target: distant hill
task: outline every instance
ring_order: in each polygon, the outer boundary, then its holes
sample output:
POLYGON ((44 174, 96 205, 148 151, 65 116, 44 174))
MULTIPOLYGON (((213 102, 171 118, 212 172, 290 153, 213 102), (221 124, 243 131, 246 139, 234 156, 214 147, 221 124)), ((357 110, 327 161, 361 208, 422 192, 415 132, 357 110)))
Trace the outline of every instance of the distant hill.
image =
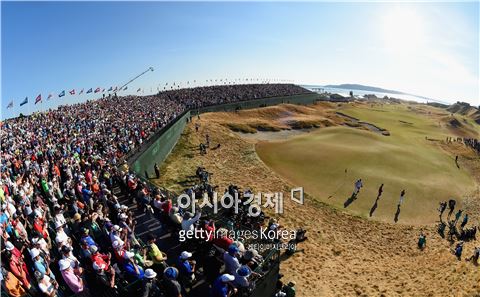
POLYGON ((452 113, 454 113, 470 117, 477 123, 480 124, 480 111, 478 107, 472 106, 468 103, 464 102, 457 102, 457 103, 450 105, 446 110, 452 113))
POLYGON ((332 88, 351 89, 366 91, 396 94, 408 94, 403 92, 393 90, 385 89, 377 87, 361 85, 359 84, 340 84, 338 85, 325 85, 324 87, 332 88))

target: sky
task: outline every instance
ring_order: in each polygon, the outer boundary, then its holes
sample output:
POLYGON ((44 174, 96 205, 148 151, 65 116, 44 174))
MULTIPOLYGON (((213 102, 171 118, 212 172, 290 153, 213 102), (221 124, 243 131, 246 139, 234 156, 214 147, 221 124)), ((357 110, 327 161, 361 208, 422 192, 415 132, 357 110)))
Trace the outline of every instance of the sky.
POLYGON ((357 3, 215 2, 199 3, 177 2, 9 2, 1 1, 1 119, 96 98, 95 94, 69 95, 67 91, 101 87, 120 86, 149 67, 155 68, 132 83, 126 93, 136 93, 137 88, 142 88, 141 94, 151 93, 175 82, 182 85, 201 85, 212 79, 243 79, 248 78, 288 80, 298 84, 325 84, 357 83, 397 90, 450 102, 463 101, 479 106, 479 2, 445 3, 357 3), (30 102, 20 108, 19 103, 27 96, 30 102), (33 104, 38 94, 42 95, 42 103, 33 104), (56 96, 64 89, 68 95, 61 98, 56 96), (15 107, 6 109, 12 99, 15 107), (46 100, 51 92, 54 98, 46 100))

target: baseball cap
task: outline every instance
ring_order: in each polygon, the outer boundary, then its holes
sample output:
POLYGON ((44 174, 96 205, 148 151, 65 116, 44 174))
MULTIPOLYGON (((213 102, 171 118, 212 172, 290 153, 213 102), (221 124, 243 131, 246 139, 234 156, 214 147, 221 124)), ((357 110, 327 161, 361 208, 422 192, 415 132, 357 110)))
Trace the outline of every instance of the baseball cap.
POLYGON ((224 282, 229 282, 234 280, 236 278, 232 275, 228 274, 223 274, 221 277, 221 281, 224 282))
POLYGON ((192 257, 192 253, 185 251, 183 251, 180 256, 181 259, 185 259, 184 260, 189 258, 192 257))

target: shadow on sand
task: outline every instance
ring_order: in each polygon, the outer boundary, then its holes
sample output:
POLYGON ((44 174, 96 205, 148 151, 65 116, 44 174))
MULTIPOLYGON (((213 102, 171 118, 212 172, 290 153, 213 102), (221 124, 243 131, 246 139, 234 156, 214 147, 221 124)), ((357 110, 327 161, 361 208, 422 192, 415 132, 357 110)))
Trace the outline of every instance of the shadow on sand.
POLYGON ((398 205, 397 208, 397 210, 395 214, 394 221, 396 223, 398 222, 401 209, 400 211, 400 205, 398 205))
POLYGON ((375 202, 370 211, 369 216, 372 217, 373 213, 374 213, 378 206, 378 202, 379 198, 376 198, 375 202))
POLYGON ((353 193, 351 197, 347 199, 344 203, 344 208, 346 208, 357 199, 357 195, 353 193))

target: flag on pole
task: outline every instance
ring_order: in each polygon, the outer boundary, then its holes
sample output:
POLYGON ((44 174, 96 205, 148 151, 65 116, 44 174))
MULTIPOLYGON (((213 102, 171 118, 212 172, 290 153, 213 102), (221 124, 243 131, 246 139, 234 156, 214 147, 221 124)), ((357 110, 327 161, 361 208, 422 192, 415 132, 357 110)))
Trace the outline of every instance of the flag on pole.
POLYGON ((98 87, 97 87, 94 92, 97 93, 101 91, 102 90, 98 87))
POLYGON ((83 94, 84 90, 83 87, 79 93, 79 95, 83 94))
POLYGON ((93 89, 91 88, 89 89, 88 89, 86 93, 88 94, 93 92, 93 89))
POLYGON ((75 89, 73 89, 68 92, 72 95, 75 95, 75 89))
POLYGON ((47 100, 52 98, 54 96, 52 95, 54 94, 50 93, 47 98, 47 100))
POLYGON ((108 90, 109 92, 113 90, 113 87, 110 87, 108 90))
POLYGON ((22 106, 28 103, 28 97, 24 97, 26 98, 20 103, 20 106, 22 106))
POLYGON ((59 97, 61 97, 65 96, 65 90, 61 90, 63 91, 57 96, 59 97))
POLYGON ((41 94, 40 94, 36 97, 35 102, 36 105, 37 103, 42 101, 41 94))
POLYGON ((13 108, 13 100, 8 104, 7 108, 13 108))

